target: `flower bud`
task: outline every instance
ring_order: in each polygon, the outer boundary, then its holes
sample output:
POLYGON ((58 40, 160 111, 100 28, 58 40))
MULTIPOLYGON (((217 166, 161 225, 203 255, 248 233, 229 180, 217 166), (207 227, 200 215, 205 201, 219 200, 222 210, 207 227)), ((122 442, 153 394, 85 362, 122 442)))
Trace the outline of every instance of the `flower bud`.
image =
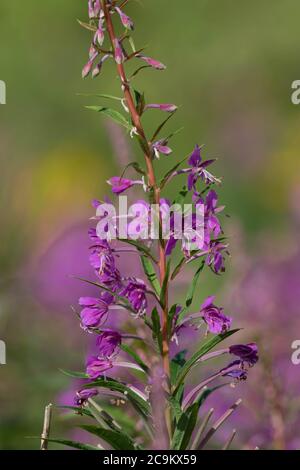
POLYGON ((115 60, 117 64, 122 64, 124 60, 124 57, 122 48, 120 43, 118 39, 114 39, 114 44, 115 56, 115 60))
POLYGON ((119 15, 122 23, 125 28, 131 30, 135 29, 134 28, 134 24, 130 17, 127 16, 119 7, 115 7, 115 9, 119 15))
POLYGON ((137 57, 144 61, 150 66, 158 70, 165 70, 166 68, 166 66, 162 63, 152 58, 148 57, 139 54, 135 57, 137 57))

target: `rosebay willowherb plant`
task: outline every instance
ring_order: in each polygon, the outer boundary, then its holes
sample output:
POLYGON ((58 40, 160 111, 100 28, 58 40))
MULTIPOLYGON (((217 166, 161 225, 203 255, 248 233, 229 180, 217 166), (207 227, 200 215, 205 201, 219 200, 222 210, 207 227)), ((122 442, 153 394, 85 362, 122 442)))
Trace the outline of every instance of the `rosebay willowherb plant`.
MULTIPOLYGON (((213 187, 221 183, 208 169, 215 160, 203 160, 202 148, 196 145, 190 155, 176 163, 172 161, 170 140, 176 133, 164 134, 166 125, 178 109, 174 104, 147 104, 145 94, 132 87, 137 75, 145 69, 165 70, 165 66, 136 49, 132 36, 134 24, 124 11, 128 1, 88 0, 89 22, 80 24, 92 33, 89 59, 83 70, 83 77, 97 77, 109 63, 116 67, 122 93, 121 97, 99 94, 98 98, 121 104, 118 110, 103 106, 88 106, 93 110, 118 122, 139 145, 144 157, 144 166, 134 161, 129 169, 137 174, 135 179, 125 178, 126 167, 122 175, 109 179, 113 195, 117 197, 136 186, 144 190, 145 198, 137 200, 139 209, 129 215, 121 234, 117 223, 122 216, 115 216, 108 222, 107 215, 100 201, 95 201, 97 227, 89 230, 91 242, 90 262, 95 272, 95 280, 81 280, 98 287, 97 298, 83 297, 78 300, 81 310, 78 314, 83 330, 95 336, 95 353, 87 358, 85 373, 70 374, 82 381, 72 410, 88 419, 94 420, 94 424, 84 424, 80 426, 100 441, 96 449, 202 449, 209 443, 212 436, 239 404, 240 399, 210 427, 208 423, 212 413, 204 417, 201 408, 206 399, 222 386, 235 384, 246 379, 249 370, 258 360, 257 344, 238 344, 215 350, 216 346, 237 332, 231 329, 232 320, 215 303, 214 296, 203 300, 197 290, 198 279, 206 267, 218 275, 223 272, 228 246, 222 230, 219 215, 223 208, 218 205, 218 197, 213 187), (172 286, 183 270, 195 268, 183 305, 172 299, 172 286), (225 364, 207 377, 204 373, 196 386, 189 383, 190 372, 195 369, 201 377, 201 365, 221 356, 228 357, 225 364), (156 109, 168 115, 149 138, 146 134, 143 124, 143 114, 156 109), (181 336, 189 327, 199 332, 199 341, 193 351, 180 350, 181 336), (137 272, 123 273, 118 266, 119 253, 127 253, 129 265, 135 268, 138 257, 144 274, 142 279, 137 272), (178 224, 181 229, 186 210, 180 210, 187 201, 192 201, 193 207, 188 228, 178 235, 178 224), (181 189, 172 203, 165 198, 165 192, 173 179, 177 179, 181 189), (156 208, 157 237, 145 236, 145 230, 153 219, 153 207, 156 208), (116 310, 122 310, 124 319, 117 330, 109 326, 110 319, 116 310), (158 174, 159 158, 169 158, 171 169, 164 175, 158 174), (129 77, 125 67, 129 62, 138 64, 136 69, 129 77), (190 310, 194 299, 201 306, 196 314, 190 310), (199 205, 202 216, 200 226, 196 214, 199 205), (177 353, 172 354, 174 342, 177 346, 177 353), (141 229, 141 211, 144 225, 141 229)), ((92 449, 93 445, 70 441, 54 440, 80 449, 92 449)), ((230 446, 234 433, 224 447, 230 446)))

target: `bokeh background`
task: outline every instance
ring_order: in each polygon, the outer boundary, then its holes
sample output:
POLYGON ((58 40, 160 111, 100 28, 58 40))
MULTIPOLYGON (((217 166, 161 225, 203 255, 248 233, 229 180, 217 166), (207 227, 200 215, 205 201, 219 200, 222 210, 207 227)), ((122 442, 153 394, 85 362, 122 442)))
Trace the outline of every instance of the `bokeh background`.
MULTIPOLYGON (((256 338, 261 350, 261 363, 251 374, 248 383, 225 393, 213 404, 216 408, 232 404, 233 395, 244 397, 243 408, 222 433, 226 434, 235 426, 238 430, 237 448, 300 448, 300 368, 291 363, 291 343, 300 337, 300 249, 299 245, 300 215, 299 203, 300 193, 300 108, 291 103, 291 83, 300 77, 299 4, 298 0, 268 0, 238 1, 194 0, 186 4, 179 0, 142 0, 127 7, 136 22, 136 44, 149 45, 149 53, 168 65, 166 73, 146 72, 137 78, 136 87, 145 91, 148 102, 175 102, 181 106, 170 129, 186 126, 173 142, 174 154, 161 162, 162 169, 168 168, 174 158, 182 158, 197 143, 206 145, 206 157, 219 157, 214 172, 225 177, 220 196, 230 216, 224 223, 231 238, 231 258, 225 275, 218 279, 208 273, 202 278, 197 294, 196 307, 208 294, 215 293, 237 325, 245 328, 243 340, 256 338)), ((20 1, 0 0, 0 79, 7 83, 7 105, 0 107, 0 196, 0 338, 7 343, 7 366, 0 366, 0 449, 38 448, 38 442, 27 437, 40 435, 45 403, 66 401, 70 393, 70 380, 59 372, 59 368, 81 370, 88 344, 71 309, 85 288, 69 275, 87 275, 89 268, 87 258, 89 218, 92 214, 91 200, 107 193, 105 180, 113 174, 118 174, 121 163, 139 158, 136 147, 98 115, 84 110, 84 104, 97 104, 95 98, 83 97, 80 93, 113 93, 118 91, 118 83, 112 66, 107 64, 103 78, 81 80, 81 69, 86 61, 90 35, 76 23, 76 18, 86 19, 86 0, 34 0, 20 1)), ((55 427, 62 434, 67 434, 68 418, 57 417, 55 427)), ((159 116, 155 112, 147 119, 147 126, 152 127, 159 116)))

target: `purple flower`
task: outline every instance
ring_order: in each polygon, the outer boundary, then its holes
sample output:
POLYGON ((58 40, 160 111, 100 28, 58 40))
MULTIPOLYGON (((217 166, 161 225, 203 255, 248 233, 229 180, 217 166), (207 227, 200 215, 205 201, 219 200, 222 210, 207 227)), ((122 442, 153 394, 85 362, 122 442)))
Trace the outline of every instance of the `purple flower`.
POLYGON ((96 50, 87 63, 84 67, 82 71, 82 78, 86 78, 89 74, 94 64, 95 59, 96 59, 99 54, 96 50))
POLYGON ((100 334, 97 339, 97 346, 99 350, 99 357, 110 358, 115 352, 121 343, 121 335, 117 332, 108 330, 100 334))
POLYGON ((142 280, 134 278, 130 278, 128 283, 126 287, 120 292, 120 296, 123 296, 127 298, 131 304, 133 308, 139 315, 143 315, 146 311, 147 307, 146 288, 145 284, 142 280))
POLYGON ((143 182, 139 180, 136 181, 123 178, 116 176, 111 178, 107 181, 112 187, 112 192, 117 195, 122 193, 126 191, 128 189, 137 184, 143 184, 143 182))
POLYGON ((160 154, 166 155, 170 155, 172 153, 172 149, 171 148, 167 146, 167 141, 163 139, 153 143, 152 147, 156 156, 159 160, 160 154))
POLYGON ((101 9, 99 0, 89 0, 88 3, 88 14, 90 19, 95 19, 100 13, 100 9, 101 9))
POLYGON ((229 348, 229 353, 239 357, 240 360, 244 363, 244 362, 251 366, 255 365, 259 359, 258 354, 258 348, 256 344, 254 343, 248 343, 250 344, 242 345, 244 344, 234 345, 230 347, 229 348))
POLYGON ((248 371, 243 368, 243 364, 241 361, 237 360, 231 363, 226 367, 221 370, 220 373, 223 376, 227 376, 235 379, 238 381, 242 381, 247 380, 248 371))
POLYGON ((94 68, 92 74, 92 78, 95 78, 101 73, 102 67, 104 63, 110 56, 111 55, 107 54, 103 56, 99 62, 94 68))
POLYGON ((170 113, 174 113, 178 108, 176 105, 172 104, 149 104, 144 108, 149 109, 158 109, 162 111, 170 113))
POLYGON ((109 306, 104 300, 91 297, 81 297, 79 300, 79 305, 83 308, 80 314, 82 326, 85 328, 94 328, 98 327, 102 324, 105 319, 108 312, 109 306))
POLYGON ((124 62, 124 56, 122 47, 118 39, 114 39, 114 55, 116 63, 120 65, 121 64, 124 62))
POLYGON ((222 334, 229 330, 231 326, 232 319, 223 314, 223 309, 216 307, 213 303, 215 296, 210 296, 212 297, 208 297, 201 307, 201 314, 203 319, 207 325, 210 332, 214 334, 222 334))
POLYGON ((106 359, 101 359, 95 356, 90 356, 87 362, 86 372, 88 376, 92 379, 96 379, 103 375, 106 371, 112 368, 113 366, 110 360, 106 359))
POLYGON ((98 43, 100 47, 102 46, 104 41, 105 37, 103 26, 103 20, 101 19, 99 19, 98 28, 94 36, 94 44, 96 44, 98 43))
POLYGON ((144 61, 150 66, 158 70, 165 70, 166 68, 166 66, 162 63, 152 58, 144 56, 140 54, 136 55, 136 57, 137 57, 144 61))
POLYGON ((205 222, 206 228, 210 233, 211 231, 216 239, 222 231, 220 223, 216 214, 220 213, 225 207, 217 207, 218 201, 218 196, 214 190, 210 190, 206 196, 205 205, 205 222))
POLYGON ((134 24, 130 17, 127 16, 119 7, 115 7, 115 9, 118 13, 120 17, 122 23, 125 28, 130 30, 134 30, 134 24))
POLYGON ((98 393, 99 393, 97 389, 85 389, 77 392, 74 400, 74 404, 77 406, 81 406, 85 404, 88 399, 98 395, 98 393))
POLYGON ((199 178, 204 179, 208 183, 217 182, 218 180, 209 173, 207 172, 206 167, 215 162, 213 160, 202 161, 201 152, 201 148, 197 145, 189 158, 188 163, 192 168, 189 172, 188 179, 188 187, 189 191, 193 189, 196 190, 195 186, 199 178))

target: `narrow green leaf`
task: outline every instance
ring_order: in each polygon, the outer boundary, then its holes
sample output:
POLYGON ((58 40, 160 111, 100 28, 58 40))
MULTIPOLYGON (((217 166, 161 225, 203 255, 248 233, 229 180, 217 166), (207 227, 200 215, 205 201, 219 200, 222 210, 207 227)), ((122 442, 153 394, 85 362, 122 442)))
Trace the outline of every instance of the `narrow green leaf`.
POLYGON ((179 194, 174 201, 174 204, 178 204, 182 205, 183 204, 188 193, 188 190, 186 186, 184 186, 180 192, 179 193, 179 194))
POLYGON ((67 410, 72 411, 74 411, 76 415, 84 415, 93 418, 93 416, 92 414, 87 408, 83 407, 72 406, 62 405, 55 405, 55 408, 67 410))
POLYGON ((58 439, 47 439, 48 442, 56 443, 80 450, 99 451, 100 449, 95 446, 90 445, 70 440, 58 439))
POLYGON ((144 93, 140 93, 138 90, 134 90, 136 104, 136 108, 138 113, 140 116, 143 114, 145 107, 145 97, 144 93))
POLYGON ((159 126, 156 130, 151 139, 151 142, 153 142, 158 136, 169 120, 173 117, 176 112, 175 110, 174 112, 169 115, 159 126))
POLYGON ((178 387, 183 381, 190 370, 200 358, 206 354, 211 350, 218 344, 231 336, 239 331, 239 329, 235 329, 227 332, 223 334, 214 336, 206 341, 200 348, 185 364, 182 368, 177 380, 175 391, 176 392, 178 387))
POLYGON ((156 307, 153 308, 151 318, 152 318, 153 334, 153 339, 157 341, 159 348, 159 349, 162 354, 162 334, 161 329, 160 318, 156 307))
POLYGON ((170 404, 173 414, 174 417, 177 422, 179 421, 182 415, 182 409, 180 403, 176 398, 171 396, 169 399, 170 404))
POLYGON ((138 173, 144 176, 146 175, 146 173, 141 167, 138 162, 130 162, 124 169, 124 170, 121 177, 123 177, 127 169, 131 167, 138 173))
POLYGON ((153 287, 158 297, 160 297, 161 291, 160 284, 158 280, 157 275, 153 266, 152 262, 147 257, 143 256, 141 258, 142 265, 145 273, 149 281, 153 287))
POLYGON ((186 307, 188 307, 192 304, 196 287, 201 273, 205 265, 205 261, 202 261, 201 265, 200 266, 196 272, 194 276, 191 284, 188 291, 186 299, 186 307))
POLYGON ((171 276, 171 280, 174 280, 177 276, 181 270, 184 265, 186 261, 186 259, 187 258, 183 257, 182 258, 178 264, 175 268, 171 276))
POLYGON ((94 96, 99 98, 112 99, 110 100, 122 101, 122 98, 108 94, 96 94, 94 96))
POLYGON ((131 130, 132 126, 128 120, 120 113, 110 108, 97 106, 86 106, 86 109, 88 109, 101 113, 110 118, 127 129, 127 130, 131 130))
POLYGON ((106 442, 115 450, 136 450, 134 444, 128 437, 121 433, 116 431, 101 428, 96 426, 88 425, 81 425, 80 428, 98 437, 106 442))
POLYGON ((129 239, 124 239, 118 238, 118 240, 124 243, 126 243, 135 247, 138 251, 152 259, 154 263, 157 263, 157 261, 154 257, 151 252, 151 250, 141 243, 141 242, 129 239))
POLYGON ((186 450, 190 441, 193 432, 197 422, 197 418, 199 409, 198 403, 193 404, 186 412, 182 413, 175 430, 172 442, 172 449, 177 450, 186 450))
POLYGON ((168 333, 169 337, 171 336, 172 332, 173 321, 177 310, 178 304, 174 304, 171 308, 168 313, 168 333))
POLYGON ((133 72, 134 73, 130 76, 130 80, 131 80, 136 77, 139 73, 141 71, 145 69, 148 69, 152 67, 149 65, 144 65, 142 66, 141 66, 133 72))
POLYGON ((63 373, 65 375, 69 377, 76 378, 87 379, 88 377, 89 376, 85 373, 73 371, 61 369, 58 370, 63 373))
POLYGON ((78 96, 93 97, 108 99, 114 100, 117 101, 122 101, 122 98, 120 97, 115 96, 107 94, 102 94, 84 93, 78 93, 78 96))
POLYGON ((139 366, 147 373, 149 373, 149 369, 148 367, 143 361, 140 357, 131 347, 126 344, 122 344, 120 347, 122 350, 132 357, 139 366))
POLYGON ((179 373, 185 364, 186 363, 186 359, 185 357, 187 353, 187 350, 183 350, 178 353, 171 361, 170 365, 171 369, 171 383, 173 386, 176 382, 179 373))
POLYGON ((169 280, 170 268, 171 264, 171 260, 169 260, 167 264, 167 266, 165 276, 161 289, 160 298, 160 302, 164 309, 166 299, 165 298, 169 280))
POLYGON ((82 21, 78 19, 77 18, 78 23, 84 28, 90 31, 95 32, 97 31, 97 28, 94 26, 88 23, 82 21))
POLYGON ((85 385, 85 388, 89 388, 100 387, 105 388, 122 393, 123 393, 125 397, 129 399, 130 401, 138 410, 144 417, 148 417, 150 413, 150 406, 148 402, 142 398, 139 394, 132 390, 129 386, 115 380, 107 378, 108 379, 98 379, 85 385))
POLYGON ((188 157, 186 157, 180 161, 169 170, 165 175, 161 181, 159 185, 161 190, 163 189, 165 185, 168 181, 170 177, 181 165, 188 157))

